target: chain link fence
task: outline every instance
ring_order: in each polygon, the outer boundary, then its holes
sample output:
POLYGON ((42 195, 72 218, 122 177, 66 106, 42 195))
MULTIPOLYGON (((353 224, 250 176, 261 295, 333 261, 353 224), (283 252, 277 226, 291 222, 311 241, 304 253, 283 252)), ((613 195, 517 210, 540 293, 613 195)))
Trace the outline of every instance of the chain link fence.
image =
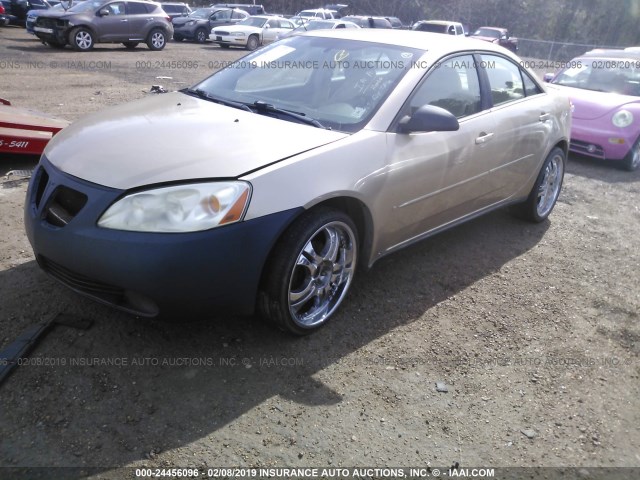
POLYGON ((571 43, 519 38, 519 56, 527 58, 533 58, 554 61, 566 62, 590 50, 597 48, 603 48, 620 49, 621 47, 591 44, 571 43))

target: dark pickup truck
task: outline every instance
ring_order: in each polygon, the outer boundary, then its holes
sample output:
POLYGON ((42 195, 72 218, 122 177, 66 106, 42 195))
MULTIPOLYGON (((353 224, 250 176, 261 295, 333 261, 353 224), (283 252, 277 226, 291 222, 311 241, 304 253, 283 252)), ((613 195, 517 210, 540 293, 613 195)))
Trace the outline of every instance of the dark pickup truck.
POLYGON ((497 44, 506 48, 515 53, 518 49, 518 39, 514 37, 511 37, 507 29, 495 27, 479 27, 471 36, 471 37, 497 44))

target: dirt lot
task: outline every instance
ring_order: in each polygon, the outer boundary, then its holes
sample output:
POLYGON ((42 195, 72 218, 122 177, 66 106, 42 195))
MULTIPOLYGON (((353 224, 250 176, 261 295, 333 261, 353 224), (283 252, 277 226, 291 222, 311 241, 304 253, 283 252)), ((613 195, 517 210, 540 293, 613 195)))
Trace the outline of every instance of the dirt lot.
MULTIPOLYGON (((294 339, 253 318, 227 318, 198 323, 170 324, 136 319, 96 304, 68 291, 39 271, 23 230, 22 211, 26 183, 0 178, 0 349, 9 345, 24 329, 60 311, 94 321, 86 332, 57 325, 0 387, 0 467, 97 467, 100 475, 115 478, 133 475, 125 466, 180 467, 272 466, 276 467, 439 466, 486 467, 519 466, 640 467, 640 172, 630 174, 605 163, 571 157, 561 199, 548 222, 531 226, 501 210, 379 261, 371 272, 358 274, 349 299, 330 325, 309 338, 294 339), (436 382, 445 382, 449 392, 436 391, 436 382)), ((153 83, 174 90, 192 83, 245 52, 223 50, 211 45, 171 44, 162 52, 103 45, 86 54, 49 49, 18 28, 0 28, 0 97, 71 121, 104 107, 144 97, 153 83)), ((84 476, 83 471, 28 471, 0 468, 1 478, 84 476)), ((11 169, 33 168, 34 162, 2 157, 0 175, 11 169)))

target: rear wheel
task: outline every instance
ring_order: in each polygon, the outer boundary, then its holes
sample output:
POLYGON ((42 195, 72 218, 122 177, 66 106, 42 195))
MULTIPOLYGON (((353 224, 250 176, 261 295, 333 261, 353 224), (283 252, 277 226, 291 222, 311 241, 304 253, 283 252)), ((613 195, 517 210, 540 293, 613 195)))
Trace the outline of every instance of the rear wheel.
POLYGON ((246 48, 251 51, 256 50, 259 46, 259 39, 257 35, 252 35, 248 38, 246 48))
POLYGON ((351 218, 342 212, 325 208, 318 208, 305 213, 285 232, 277 244, 267 265, 259 296, 258 307, 262 316, 274 322, 280 327, 297 335, 308 334, 323 326, 333 315, 346 296, 355 272, 358 250, 357 230, 351 218))
POLYGON ((634 145, 625 158, 623 159, 622 164, 623 168, 628 171, 633 171, 637 170, 640 165, 640 137, 634 145))
POLYGON ((205 43, 208 37, 207 32, 205 29, 198 29, 195 33, 195 37, 194 37, 197 43, 205 43))
POLYGON ((69 37, 69 42, 75 50, 80 51, 88 51, 92 49, 94 45, 94 40, 93 33, 89 30, 83 27, 78 27, 71 30, 69 37))
POLYGON ((150 50, 158 51, 163 49, 166 44, 166 34, 160 29, 153 29, 149 34, 147 41, 147 45, 150 50))
POLYGON ((545 161, 527 200, 523 204, 519 206, 518 213, 525 219, 536 223, 544 221, 550 214, 556 203, 561 190, 565 170, 566 158, 564 151, 560 148, 556 147, 550 153, 545 161))
POLYGON ((128 49, 135 49, 139 44, 139 42, 123 42, 123 45, 128 49))

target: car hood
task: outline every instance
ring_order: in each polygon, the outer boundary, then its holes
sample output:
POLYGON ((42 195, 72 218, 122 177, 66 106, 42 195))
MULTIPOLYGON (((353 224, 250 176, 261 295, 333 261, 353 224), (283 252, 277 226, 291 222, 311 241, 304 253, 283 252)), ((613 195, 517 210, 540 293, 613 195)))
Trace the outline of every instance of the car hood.
POLYGON ((347 137, 347 134, 278 119, 217 104, 174 91, 174 93, 154 95, 142 100, 107 109, 87 116, 64 129, 46 146, 45 155, 52 164, 69 174, 96 184, 119 189, 127 189, 151 184, 205 178, 233 178, 295 155, 347 137))
POLYGON ((262 27, 257 27, 246 25, 230 25, 228 26, 220 26, 215 28, 214 31, 236 32, 241 32, 258 33, 262 31, 262 27))
POLYGON ((497 41, 500 40, 494 37, 485 36, 475 35, 471 35, 470 38, 472 38, 481 40, 493 43, 495 42, 499 42, 497 41))
POLYGON ((573 106, 573 119, 594 120, 613 113, 623 107, 630 104, 640 105, 640 98, 633 96, 624 95, 613 93, 601 92, 570 87, 552 84, 553 87, 566 94, 571 100, 573 106))
POLYGON ((186 23, 191 21, 195 21, 199 24, 208 24, 208 20, 206 19, 187 17, 189 16, 185 17, 178 17, 173 19, 172 21, 173 25, 177 26, 186 24, 186 23))

